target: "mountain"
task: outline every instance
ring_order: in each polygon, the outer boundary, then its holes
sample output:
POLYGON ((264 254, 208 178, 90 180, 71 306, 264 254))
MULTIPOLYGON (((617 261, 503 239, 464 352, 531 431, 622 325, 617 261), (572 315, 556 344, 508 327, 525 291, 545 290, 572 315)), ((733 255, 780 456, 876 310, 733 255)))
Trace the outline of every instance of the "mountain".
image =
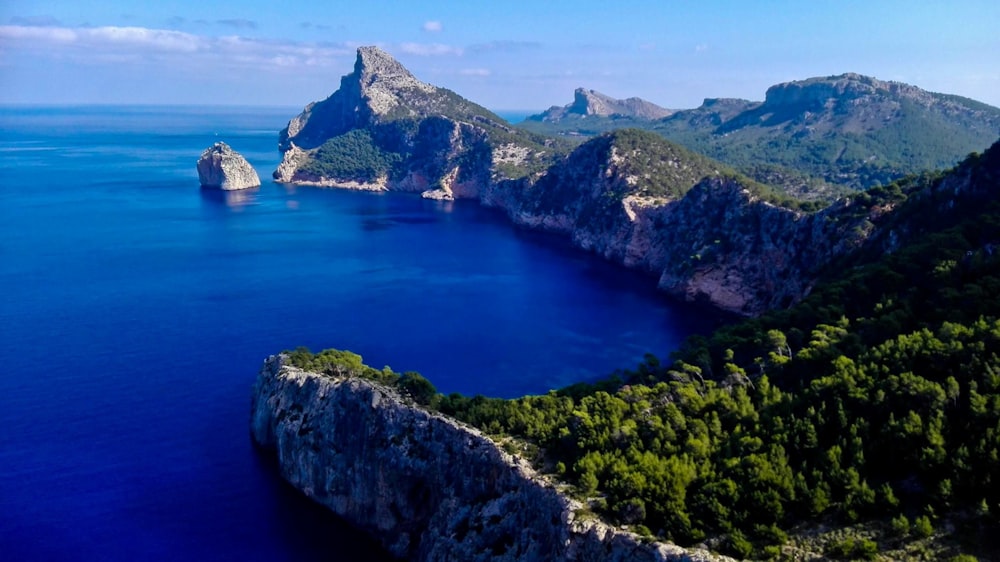
MULTIPOLYGON (((928 92, 914 86, 850 73, 773 85, 767 91, 763 102, 729 99, 707 99, 700 108, 677 111, 660 120, 634 120, 628 125, 648 129, 732 166, 757 180, 780 185, 793 195, 806 196, 818 189, 827 195, 840 193, 830 185, 861 189, 889 182, 910 173, 949 167, 971 152, 983 150, 1000 135, 1000 109, 959 96, 928 92)), ((615 126, 610 118, 594 118, 578 127, 573 121, 522 124, 527 129, 543 133, 592 134, 615 126)))
POLYGON ((697 302, 740 315, 755 315, 772 308, 788 306, 806 295, 822 270, 835 259, 862 244, 873 231, 870 220, 885 211, 874 203, 845 198, 817 212, 739 174, 718 162, 692 152, 653 133, 636 129, 624 129, 595 137, 580 146, 534 181, 507 182, 486 193, 482 203, 503 208, 515 224, 569 235, 574 244, 614 262, 655 275, 661 289, 681 299, 697 302))
POLYGON ((421 82, 392 57, 377 47, 360 47, 352 74, 343 77, 339 89, 327 99, 310 104, 280 132, 279 146, 284 158, 273 175, 277 181, 376 190, 416 191, 440 198, 475 197, 496 178, 523 175, 545 167, 558 152, 559 142, 513 128, 500 117, 448 90, 421 82))
MULTIPOLYGON (((340 89, 324 101, 311 104, 280 133, 284 159, 274 176, 280 181, 363 189, 415 191, 434 199, 470 198, 504 211, 516 225, 565 234, 576 246, 655 277, 660 288, 682 299, 705 303, 726 311, 753 316, 770 309, 786 307, 805 298, 824 269, 875 234, 874 220, 886 212, 877 200, 855 196, 843 198, 817 213, 818 204, 805 204, 648 131, 632 129, 610 132, 583 143, 567 154, 566 145, 511 127, 490 112, 450 91, 420 82, 388 54, 372 46, 359 49, 354 72, 342 78, 340 89)), ((711 100, 698 110, 676 113, 656 123, 682 123, 689 127, 718 121, 716 128, 731 126, 750 115, 777 115, 776 110, 760 113, 761 104, 736 100, 711 100)), ((814 83, 772 91, 770 107, 815 107, 828 94, 811 94, 814 83)), ((830 91, 849 91, 853 78, 830 91)))
POLYGON ((616 99, 591 89, 577 88, 574 93, 574 102, 565 106, 554 106, 540 114, 530 116, 526 119, 533 121, 558 122, 568 119, 577 119, 594 116, 618 118, 631 118, 649 120, 664 118, 672 114, 672 110, 666 109, 637 97, 628 98, 623 100, 616 99))

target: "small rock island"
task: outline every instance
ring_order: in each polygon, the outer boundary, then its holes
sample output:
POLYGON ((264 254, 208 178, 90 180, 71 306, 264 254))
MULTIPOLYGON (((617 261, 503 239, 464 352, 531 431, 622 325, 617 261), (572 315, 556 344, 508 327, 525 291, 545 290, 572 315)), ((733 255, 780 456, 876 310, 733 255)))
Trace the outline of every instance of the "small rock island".
POLYGON ((224 142, 217 142, 202 153, 197 163, 197 169, 201 186, 205 188, 211 188, 225 190, 236 190, 259 187, 261 183, 258 174, 244 157, 224 142))

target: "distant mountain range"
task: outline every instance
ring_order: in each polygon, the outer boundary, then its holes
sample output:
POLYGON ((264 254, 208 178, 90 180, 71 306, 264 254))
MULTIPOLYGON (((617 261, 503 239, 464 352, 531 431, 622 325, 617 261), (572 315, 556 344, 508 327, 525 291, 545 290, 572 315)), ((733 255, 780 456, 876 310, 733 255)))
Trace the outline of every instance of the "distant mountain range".
POLYGON ((575 103, 534 116, 520 125, 525 129, 544 134, 587 136, 622 127, 636 127, 650 130, 728 164, 759 181, 778 185, 797 196, 809 198, 817 194, 840 193, 825 184, 861 189, 888 182, 910 173, 951 166, 971 152, 984 150, 1000 135, 1000 109, 959 96, 927 92, 914 86, 851 73, 779 84, 768 89, 763 103, 737 99, 708 99, 698 108, 673 112, 657 119, 647 113, 626 111, 624 107, 658 107, 635 98, 617 103, 602 100, 592 108, 584 106, 578 89, 575 103), (603 107, 623 108, 612 113, 598 109, 603 107))
POLYGON ((582 88, 577 88, 574 93, 574 102, 565 106, 554 106, 541 114, 529 116, 527 119, 531 121, 554 122, 558 123, 567 119, 582 118, 593 116, 615 118, 632 118, 648 120, 660 119, 671 115, 674 111, 666 109, 637 97, 633 97, 622 100, 616 99, 596 91, 582 88))

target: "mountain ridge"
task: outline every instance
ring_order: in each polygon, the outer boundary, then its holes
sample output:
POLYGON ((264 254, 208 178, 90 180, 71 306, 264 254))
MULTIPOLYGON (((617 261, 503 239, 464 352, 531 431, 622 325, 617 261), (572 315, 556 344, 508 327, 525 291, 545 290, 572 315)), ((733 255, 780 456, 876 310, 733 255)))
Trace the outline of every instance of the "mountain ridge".
POLYGON ((581 118, 591 116, 614 117, 625 117, 650 120, 660 119, 670 115, 675 112, 637 97, 632 97, 624 99, 616 99, 592 89, 586 89, 581 87, 574 90, 574 102, 564 106, 553 106, 544 112, 526 118, 530 121, 543 121, 556 122, 572 117, 581 118))
POLYGON ((540 133, 588 136, 623 126, 645 128, 725 163, 758 180, 781 184, 789 193, 802 198, 819 189, 835 196, 841 192, 833 186, 861 189, 888 182, 914 172, 951 167, 969 153, 987 148, 1000 133, 1000 109, 960 96, 930 92, 905 83, 880 80, 854 72, 775 84, 766 90, 764 102, 710 97, 698 108, 679 110, 664 118, 654 120, 631 117, 626 121, 599 116, 573 120, 526 121, 518 126, 540 133))

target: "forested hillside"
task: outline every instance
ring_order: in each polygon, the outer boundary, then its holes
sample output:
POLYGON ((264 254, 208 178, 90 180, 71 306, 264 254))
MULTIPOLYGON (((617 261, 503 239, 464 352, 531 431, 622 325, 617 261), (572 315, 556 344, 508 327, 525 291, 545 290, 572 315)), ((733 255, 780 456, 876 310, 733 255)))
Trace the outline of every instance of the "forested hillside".
POLYGON ((513 400, 437 395, 428 381, 412 373, 400 379, 370 368, 369 376, 399 383, 420 402, 497 435, 513 437, 523 453, 564 481, 600 515, 645 533, 689 545, 706 541, 717 550, 744 557, 790 557, 800 547, 836 558, 875 558, 880 552, 890 558, 943 559, 966 551, 991 560, 1000 509, 1000 257, 1000 143, 982 155, 973 155, 952 172, 910 178, 867 193, 889 209, 883 236, 841 262, 802 304, 723 328, 709 337, 694 337, 668 362, 649 356, 643 364, 598 382, 513 400), (808 541, 802 529, 851 528, 808 541))

